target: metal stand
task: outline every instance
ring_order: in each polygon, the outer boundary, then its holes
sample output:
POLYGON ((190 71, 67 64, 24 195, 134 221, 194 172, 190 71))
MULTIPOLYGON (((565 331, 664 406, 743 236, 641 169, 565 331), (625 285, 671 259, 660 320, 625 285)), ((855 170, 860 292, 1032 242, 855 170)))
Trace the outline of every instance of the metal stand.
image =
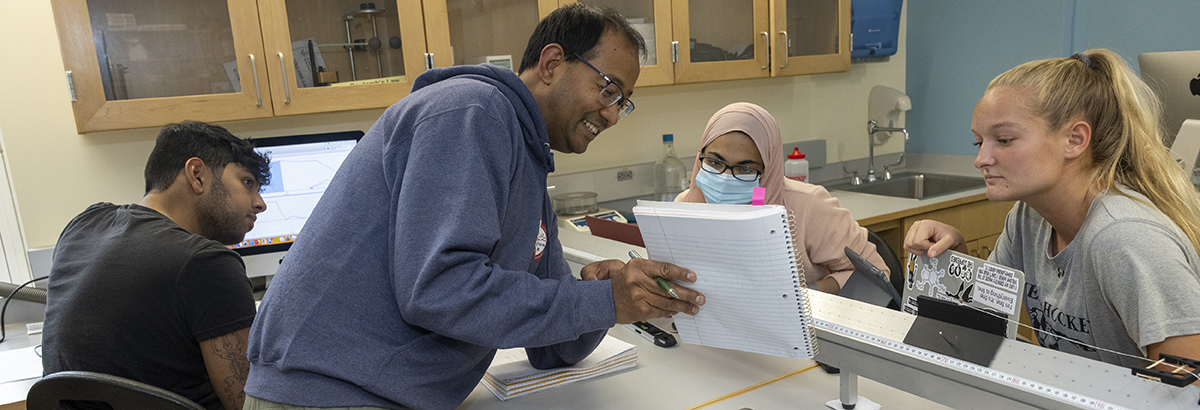
MULTIPOLYGON (((357 79, 354 56, 355 46, 353 45, 347 46, 352 81, 356 81, 357 79)), ((354 19, 354 15, 347 15, 344 17, 347 39, 347 43, 352 44, 354 43, 351 32, 350 26, 350 22, 354 19)))
POLYGON ((380 52, 382 47, 378 35, 378 31, 376 19, 376 15, 382 15, 386 10, 374 8, 374 3, 366 3, 364 8, 354 12, 353 14, 360 14, 369 16, 372 26, 372 37, 368 43, 368 49, 374 51, 377 63, 377 78, 385 77, 382 71, 382 64, 380 52))
POLYGON ((857 375, 849 372, 844 371, 840 373, 840 401, 843 409, 848 410, 854 409, 857 403, 858 394, 857 393, 857 375))
POLYGON ((856 374, 842 370, 840 373, 840 395, 839 399, 830 401, 826 403, 827 407, 833 410, 880 410, 882 406, 857 394, 857 383, 858 377, 856 374))

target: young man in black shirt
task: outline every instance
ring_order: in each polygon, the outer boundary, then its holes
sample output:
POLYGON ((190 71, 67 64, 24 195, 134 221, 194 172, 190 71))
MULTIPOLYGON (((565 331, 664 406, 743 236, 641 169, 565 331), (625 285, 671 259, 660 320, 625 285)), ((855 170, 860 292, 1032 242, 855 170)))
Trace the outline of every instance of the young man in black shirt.
POLYGON ((42 350, 45 374, 70 370, 94 371, 124 377, 168 389, 211 409, 242 409, 248 366, 246 351, 248 332, 256 313, 253 296, 241 257, 224 246, 240 242, 266 207, 258 189, 269 180, 268 160, 254 151, 250 142, 236 138, 223 128, 194 121, 164 126, 145 169, 146 193, 139 204, 119 205, 98 202, 73 219, 64 230, 56 246, 48 288, 48 300, 42 350))

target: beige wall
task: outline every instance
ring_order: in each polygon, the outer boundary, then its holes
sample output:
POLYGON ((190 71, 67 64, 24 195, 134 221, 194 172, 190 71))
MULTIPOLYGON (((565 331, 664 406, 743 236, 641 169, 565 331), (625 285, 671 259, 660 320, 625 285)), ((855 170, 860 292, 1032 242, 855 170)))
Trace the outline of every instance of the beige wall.
MULTIPOLYGON (((27 244, 31 248, 53 246, 62 227, 85 206, 98 201, 126 203, 139 201, 143 190, 142 169, 157 130, 150 129, 78 135, 75 130, 51 8, 48 1, 0 1, 0 125, 27 244)), ((760 104, 777 116, 786 142, 826 138, 830 163, 867 156, 865 132, 867 94, 872 86, 882 84, 903 90, 905 77, 904 41, 905 25, 901 22, 900 53, 887 63, 855 64, 849 73, 658 87, 638 88, 634 97, 638 111, 595 141, 586 155, 557 155, 558 173, 571 173, 654 161, 661 152, 661 133, 675 133, 677 152, 684 157, 698 150, 698 139, 709 116, 727 103, 746 100, 760 104)), ((238 122, 222 124, 238 135, 259 137, 368 128, 383 110, 348 112, 238 122)), ((901 139, 893 139, 876 154, 902 151, 901 139)))

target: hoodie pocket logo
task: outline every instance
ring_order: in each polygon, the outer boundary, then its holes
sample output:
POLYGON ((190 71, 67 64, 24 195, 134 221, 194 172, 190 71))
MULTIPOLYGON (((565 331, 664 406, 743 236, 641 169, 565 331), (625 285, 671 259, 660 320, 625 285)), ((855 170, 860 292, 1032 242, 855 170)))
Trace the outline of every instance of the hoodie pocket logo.
POLYGON ((543 221, 539 221, 539 231, 537 236, 537 240, 535 245, 535 249, 534 260, 539 261, 543 257, 544 253, 548 240, 548 236, 546 227, 543 221))

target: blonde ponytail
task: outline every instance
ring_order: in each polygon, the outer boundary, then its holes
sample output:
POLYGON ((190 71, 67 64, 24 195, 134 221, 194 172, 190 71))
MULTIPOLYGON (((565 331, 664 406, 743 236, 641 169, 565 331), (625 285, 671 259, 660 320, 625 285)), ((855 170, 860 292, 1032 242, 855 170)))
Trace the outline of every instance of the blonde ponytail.
POLYGON ((1154 93, 1128 66, 1118 54, 1104 49, 1094 49, 1070 57, 1041 60, 1025 63, 998 76, 989 84, 988 89, 1001 86, 1029 87, 1036 91, 1035 114, 1046 120, 1050 129, 1058 129, 1074 119, 1084 119, 1092 128, 1091 151, 1097 184, 1103 189, 1113 188, 1119 183, 1145 196, 1184 232, 1195 249, 1200 254, 1200 196, 1191 184, 1189 175, 1171 158, 1162 138, 1161 119, 1162 106, 1154 93))

